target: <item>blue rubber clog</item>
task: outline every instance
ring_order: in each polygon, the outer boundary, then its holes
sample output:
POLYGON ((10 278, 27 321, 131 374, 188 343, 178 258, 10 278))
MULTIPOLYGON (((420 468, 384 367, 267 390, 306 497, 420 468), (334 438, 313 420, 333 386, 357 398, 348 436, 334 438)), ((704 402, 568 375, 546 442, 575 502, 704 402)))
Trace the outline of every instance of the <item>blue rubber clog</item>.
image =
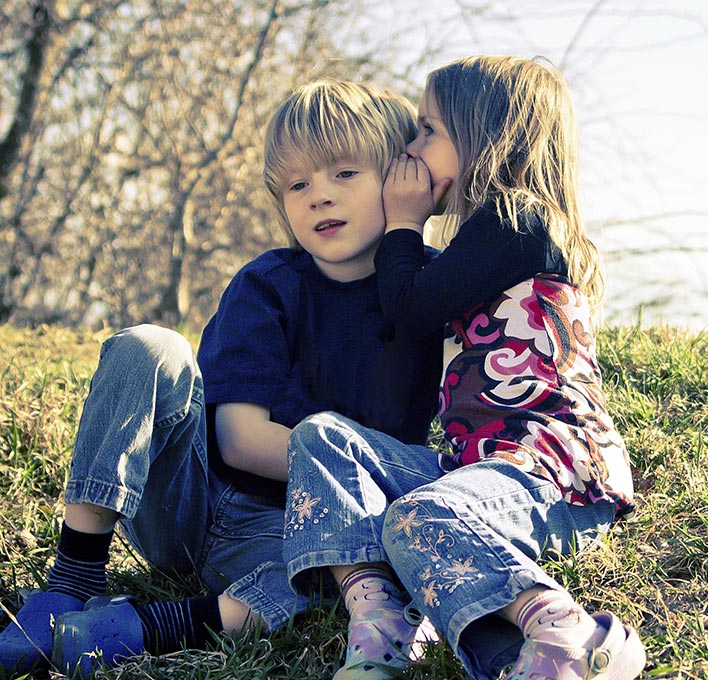
POLYGON ((33 670, 45 669, 49 667, 49 658, 52 648, 52 626, 57 617, 66 613, 81 610, 84 605, 83 601, 63 593, 38 591, 31 594, 16 615, 16 621, 11 622, 0 634, 0 665, 6 674, 17 673, 28 673, 33 670))
POLYGON ((68 613, 58 618, 56 622, 52 652, 52 661, 55 666, 70 677, 87 678, 97 668, 104 666, 116 666, 128 657, 141 654, 144 650, 143 628, 139 617, 131 602, 135 600, 129 596, 104 597, 90 598, 83 611, 68 613))

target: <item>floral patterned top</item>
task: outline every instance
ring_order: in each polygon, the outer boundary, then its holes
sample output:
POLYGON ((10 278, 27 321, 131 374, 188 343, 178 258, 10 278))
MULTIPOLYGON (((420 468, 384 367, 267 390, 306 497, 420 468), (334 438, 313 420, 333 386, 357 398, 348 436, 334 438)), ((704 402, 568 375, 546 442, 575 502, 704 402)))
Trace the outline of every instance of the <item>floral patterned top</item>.
POLYGON ((479 304, 451 322, 462 349, 449 363, 441 388, 441 421, 456 462, 461 465, 492 457, 502 458, 555 483, 568 503, 586 505, 603 499, 615 502, 618 517, 632 511, 632 482, 626 449, 607 411, 595 353, 595 344, 586 297, 562 276, 550 274, 534 277, 517 284, 492 301, 479 304))
POLYGON ((589 504, 602 500, 614 501, 618 518, 632 511, 632 480, 626 448, 607 411, 598 367, 590 310, 586 296, 568 281, 565 259, 553 243, 540 216, 526 215, 516 230, 485 206, 464 222, 448 246, 430 262, 423 261, 423 238, 414 230, 398 229, 385 235, 375 257, 382 307, 399 333, 419 336, 448 322, 453 328, 462 351, 449 363, 440 391, 440 416, 453 457, 443 466, 471 464, 484 458, 501 457, 555 483, 568 503, 589 504))

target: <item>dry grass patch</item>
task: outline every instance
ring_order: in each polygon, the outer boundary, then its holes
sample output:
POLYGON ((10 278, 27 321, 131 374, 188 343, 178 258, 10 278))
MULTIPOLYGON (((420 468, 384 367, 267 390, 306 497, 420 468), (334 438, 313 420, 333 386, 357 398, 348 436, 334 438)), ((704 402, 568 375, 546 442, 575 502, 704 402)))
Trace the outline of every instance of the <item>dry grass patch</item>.
MULTIPOLYGON (((600 357, 612 413, 626 439, 634 467, 638 506, 635 517, 617 528, 596 550, 548 566, 589 610, 609 609, 639 628, 650 660, 642 678, 708 679, 708 334, 690 334, 668 326, 641 330, 625 326, 600 333, 600 357)), ((0 327, 0 516, 0 598, 9 611, 18 609, 24 591, 41 586, 56 546, 62 507, 61 496, 80 410, 106 333, 91 334, 46 327, 31 331, 0 327)), ((210 652, 183 652, 159 658, 138 657, 120 668, 96 673, 97 678, 207 678, 236 680, 329 679, 339 665, 345 648, 346 617, 340 605, 330 610, 317 609, 272 636, 239 639, 217 636, 210 652)), ((109 569, 109 588, 114 592, 130 592, 140 599, 175 598, 201 592, 201 584, 195 579, 178 581, 150 569, 119 542, 109 569)), ((466 676, 445 646, 437 645, 428 660, 408 676, 415 679, 461 680, 466 676)), ((6 624, 7 616, 0 612, 0 627, 6 624)))

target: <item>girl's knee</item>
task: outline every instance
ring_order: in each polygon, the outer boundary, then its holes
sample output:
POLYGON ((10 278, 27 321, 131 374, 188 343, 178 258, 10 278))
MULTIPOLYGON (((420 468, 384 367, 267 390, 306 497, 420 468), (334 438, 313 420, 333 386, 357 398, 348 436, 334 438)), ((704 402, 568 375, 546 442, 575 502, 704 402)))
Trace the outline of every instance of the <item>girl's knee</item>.
POLYGON ((316 414, 305 418, 293 428, 290 437, 290 448, 296 453, 308 449, 311 443, 317 441, 320 437, 320 414, 316 414))
POLYGON ((290 435, 288 446, 288 464, 291 477, 297 477, 299 467, 306 466, 320 448, 320 443, 322 439, 321 422, 321 414, 317 414, 307 417, 294 427, 290 435))
POLYGON ((296 426, 295 430, 325 432, 340 425, 343 417, 336 413, 331 411, 324 411, 306 417, 296 426))

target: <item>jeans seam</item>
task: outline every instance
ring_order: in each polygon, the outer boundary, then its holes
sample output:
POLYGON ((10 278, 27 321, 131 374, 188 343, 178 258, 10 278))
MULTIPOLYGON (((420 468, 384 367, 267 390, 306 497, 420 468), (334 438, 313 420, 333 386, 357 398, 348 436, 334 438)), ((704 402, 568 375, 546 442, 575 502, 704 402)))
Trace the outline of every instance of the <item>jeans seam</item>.
POLYGON ((202 395, 200 394, 201 390, 193 385, 189 395, 184 406, 170 414, 162 418, 158 421, 156 420, 153 425, 154 429, 162 429, 166 427, 170 427, 186 419, 190 411, 197 407, 198 413, 204 408, 202 395))

